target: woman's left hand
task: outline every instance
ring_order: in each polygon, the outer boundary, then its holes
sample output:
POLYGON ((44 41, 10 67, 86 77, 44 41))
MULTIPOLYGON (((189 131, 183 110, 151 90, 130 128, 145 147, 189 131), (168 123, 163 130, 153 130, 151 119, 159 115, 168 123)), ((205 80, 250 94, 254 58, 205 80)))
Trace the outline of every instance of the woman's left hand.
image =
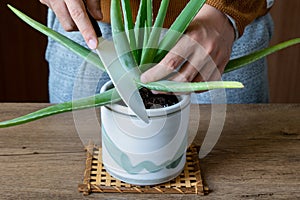
POLYGON ((148 70, 141 75, 141 81, 146 83, 159 80, 171 74, 180 66, 179 73, 176 73, 168 79, 171 80, 181 82, 194 82, 218 80, 220 79, 225 67, 229 60, 234 40, 234 29, 227 16, 212 6, 205 4, 191 23, 187 30, 185 35, 178 42, 164 58, 162 61, 152 68, 148 70))

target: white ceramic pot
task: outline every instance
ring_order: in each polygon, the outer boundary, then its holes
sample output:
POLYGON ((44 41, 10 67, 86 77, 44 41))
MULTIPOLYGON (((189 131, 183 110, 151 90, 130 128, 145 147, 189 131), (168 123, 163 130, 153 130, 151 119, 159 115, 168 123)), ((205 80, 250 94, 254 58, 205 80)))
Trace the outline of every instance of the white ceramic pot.
MULTIPOLYGON (((131 110, 121 104, 114 104, 101 107, 102 139, 102 153, 103 163, 107 171, 114 177, 125 182, 137 185, 150 185, 162 183, 171 180, 180 174, 184 167, 186 161, 187 135, 190 107, 190 95, 182 95, 178 97, 179 103, 168 107, 155 109, 146 109, 150 120, 148 125, 134 115, 131 110)), ((112 87, 112 83, 108 82, 101 88, 101 93, 112 87)))

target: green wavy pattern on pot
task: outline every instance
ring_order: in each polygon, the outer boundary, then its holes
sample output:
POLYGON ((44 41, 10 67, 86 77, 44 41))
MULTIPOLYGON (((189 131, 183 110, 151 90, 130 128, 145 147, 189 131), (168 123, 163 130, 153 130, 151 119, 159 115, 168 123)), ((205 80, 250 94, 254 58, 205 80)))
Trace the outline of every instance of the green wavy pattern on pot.
MULTIPOLYGON (((102 139, 107 151, 112 159, 128 173, 131 174, 137 174, 143 170, 147 170, 148 172, 153 173, 157 172, 165 168, 169 169, 177 167, 183 155, 182 152, 185 152, 186 148, 186 143, 184 142, 183 141, 173 158, 170 159, 159 165, 157 165, 150 161, 144 161, 134 166, 131 162, 129 157, 113 143, 107 134, 105 127, 102 126, 102 139)), ((183 140, 186 141, 187 137, 183 140)))

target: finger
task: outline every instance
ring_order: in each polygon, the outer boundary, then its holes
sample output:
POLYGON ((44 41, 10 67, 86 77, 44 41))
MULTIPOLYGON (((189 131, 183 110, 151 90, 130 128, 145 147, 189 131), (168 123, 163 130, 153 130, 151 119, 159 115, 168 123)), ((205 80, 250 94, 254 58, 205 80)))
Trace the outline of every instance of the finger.
POLYGON ((39 0, 40 2, 41 3, 45 5, 51 9, 52 9, 51 6, 51 5, 48 1, 44 0, 39 0))
MULTIPOLYGON (((212 68, 216 68, 216 67, 212 61, 211 63, 211 59, 204 59, 204 60, 196 58, 197 59, 189 59, 189 61, 184 64, 180 69, 177 74, 172 77, 171 80, 179 82, 192 82, 195 78, 195 77, 199 75, 202 77, 206 77, 210 75, 212 68)), ((194 57, 198 55, 196 55, 191 56, 194 57)), ((202 78, 203 80, 205 79, 203 78, 202 78)))
POLYGON ((174 76, 169 79, 170 80, 178 82, 191 82, 199 72, 195 69, 196 68, 189 63, 191 62, 186 62, 181 68, 174 76))
POLYGON ((64 30, 68 31, 72 31, 77 30, 77 29, 76 25, 70 15, 67 7, 64 1, 58 0, 52 0, 52 1, 47 3, 47 4, 53 11, 57 17, 60 23, 64 29, 64 30))
POLYGON ((183 61, 188 60, 191 64, 185 63, 184 67, 180 70, 184 74, 179 74, 173 78, 177 81, 184 81, 182 82, 191 81, 195 77, 197 73, 203 65, 203 61, 209 60, 210 58, 207 51, 196 41, 192 38, 186 35, 184 35, 171 50, 167 55, 160 63, 165 66, 165 71, 161 66, 160 71, 146 72, 144 76, 146 76, 147 80, 153 81, 158 80, 154 73, 160 73, 159 75, 160 79, 169 74, 177 68, 183 61))
POLYGON ((193 80, 192 82, 203 82, 204 80, 202 76, 200 75, 202 74, 198 74, 193 80))
POLYGON ((218 68, 217 64, 211 59, 210 59, 206 61, 203 66, 200 70, 199 74, 201 75, 202 79, 202 81, 209 81, 216 80, 221 78, 221 75, 218 68))
MULTIPOLYGON (((194 78, 195 79, 191 82, 203 82, 204 81, 202 76, 199 74, 194 78)), ((200 93, 205 92, 208 90, 204 90, 200 91, 193 91, 196 93, 200 93)))
POLYGON ((200 75, 202 78, 202 80, 209 80, 210 77, 213 71, 217 67, 215 63, 210 56, 206 53, 202 47, 198 47, 194 49, 194 53, 189 57, 188 62, 186 62, 175 76, 173 76, 171 80, 179 82, 189 82, 193 81, 196 76, 200 75))
MULTIPOLYGON (((214 68, 212 74, 211 72, 211 76, 207 79, 205 79, 200 75, 202 74, 198 74, 192 81, 193 82, 200 82, 209 81, 207 80, 212 81, 220 81, 221 79, 221 74, 218 69, 219 68, 214 68)), ((204 90, 200 91, 195 91, 195 93, 199 93, 206 92, 209 90, 204 90)))
POLYGON ((155 66, 151 68, 141 75, 141 81, 145 83, 150 82, 156 81, 166 77, 167 76, 176 70, 185 60, 185 59, 180 56, 175 54, 171 52, 169 52, 160 63, 159 63, 155 66))
POLYGON ((165 77, 176 70, 179 66, 183 64, 185 60, 187 60, 189 57, 193 52, 194 47, 192 46, 199 45, 195 41, 188 37, 188 36, 184 35, 170 51, 161 61, 161 62, 154 67, 142 74, 141 79, 142 82, 150 82, 154 81, 159 80, 165 77))
POLYGON ((97 37, 93 27, 89 18, 86 12, 85 6, 82 0, 67 0, 65 1, 68 8, 69 12, 77 27, 81 33, 85 41, 89 47, 89 48, 94 49, 97 47, 98 43, 97 37))
POLYGON ((221 80, 221 76, 222 76, 218 68, 214 68, 210 70, 210 72, 205 74, 205 76, 202 75, 205 73, 200 73, 196 76, 195 77, 191 82, 196 82, 213 81, 219 81, 221 80))
POLYGON ((218 68, 220 72, 221 73, 223 74, 225 68, 230 59, 231 49, 227 51, 227 55, 225 52, 225 49, 224 52, 220 51, 218 52, 216 60, 217 59, 218 61, 218 68))
POLYGON ((204 63, 205 63, 199 72, 202 78, 202 81, 217 81, 221 80, 222 74, 223 73, 227 58, 225 57, 224 56, 222 52, 217 52, 219 53, 214 53, 215 55, 216 56, 212 58, 209 56, 204 63))
POLYGON ((86 4, 90 14, 92 15, 94 19, 98 20, 98 21, 103 19, 103 16, 101 10, 100 4, 100 0, 86 0, 86 4))

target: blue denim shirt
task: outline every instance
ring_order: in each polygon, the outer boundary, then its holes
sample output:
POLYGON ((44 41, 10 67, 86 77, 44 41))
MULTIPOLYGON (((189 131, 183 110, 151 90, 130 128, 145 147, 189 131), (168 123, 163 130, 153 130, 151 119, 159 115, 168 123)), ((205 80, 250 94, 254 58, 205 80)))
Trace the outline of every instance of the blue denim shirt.
MULTIPOLYGON (((108 75, 104 72, 93 66, 61 45, 49 38, 46 54, 46 58, 49 64, 49 94, 51 103, 58 103, 68 101, 85 96, 90 96, 98 92, 103 84, 109 80, 108 75)), ((268 84, 267 63, 265 58, 248 65, 238 70, 223 74, 222 80, 239 81, 243 83, 245 87, 241 89, 214 90, 202 93, 192 95, 192 102, 201 104, 218 103, 264 103, 268 102, 269 93, 268 88, 268 84)), ((273 32, 273 22, 269 13, 267 15, 259 18, 246 27, 245 31, 242 37, 235 41, 232 51, 231 59, 237 58, 268 46, 273 32)), ((48 16, 48 27, 63 34, 82 45, 87 47, 80 33, 78 32, 65 32, 58 21, 53 12, 49 9, 48 16)), ((99 23, 104 38, 111 39, 111 29, 109 24, 99 23)))

